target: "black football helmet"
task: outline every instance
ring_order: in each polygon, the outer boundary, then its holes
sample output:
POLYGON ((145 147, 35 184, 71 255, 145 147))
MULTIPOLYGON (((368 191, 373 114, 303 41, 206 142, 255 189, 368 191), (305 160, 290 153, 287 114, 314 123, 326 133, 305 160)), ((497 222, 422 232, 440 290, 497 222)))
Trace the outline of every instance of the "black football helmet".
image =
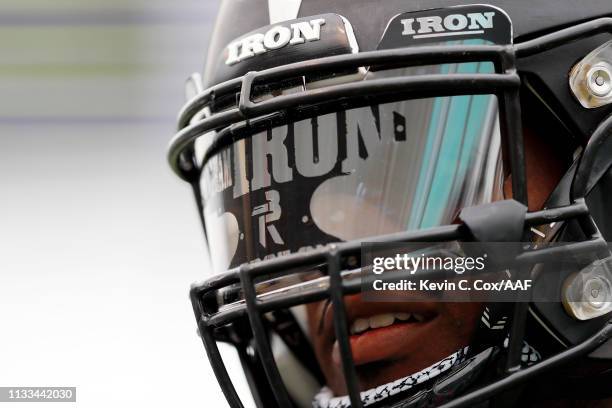
MULTIPOLYGON (((192 286, 190 294, 198 329, 213 369, 230 406, 244 406, 219 351, 218 342, 234 345, 257 407, 335 407, 510 406, 553 399, 592 400, 612 397, 612 257, 607 243, 612 237, 612 6, 610 0, 558 1, 491 0, 488 4, 459 4, 446 0, 417 1, 401 0, 222 0, 203 74, 192 74, 187 83, 187 102, 178 116, 178 132, 171 141, 167 158, 174 172, 192 186, 213 264, 204 282, 192 286), (398 283, 410 273, 374 274, 372 251, 401 247, 410 252, 442 254, 489 253, 496 257, 495 269, 507 278, 532 282, 521 300, 489 293, 468 299, 443 298, 445 306, 428 306, 428 299, 368 299, 368 285, 398 283), (455 300, 461 313, 452 315, 455 300), (447 327, 440 322, 448 311, 447 327)), ((441 280, 440 270, 427 270, 420 276, 441 280)))

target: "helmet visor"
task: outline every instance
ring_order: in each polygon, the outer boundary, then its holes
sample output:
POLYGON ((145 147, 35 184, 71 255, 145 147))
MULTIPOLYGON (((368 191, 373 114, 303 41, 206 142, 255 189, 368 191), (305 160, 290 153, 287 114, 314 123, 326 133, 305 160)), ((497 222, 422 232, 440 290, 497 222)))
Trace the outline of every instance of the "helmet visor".
MULTIPOLYGON (((244 263, 306 250, 329 242, 362 239, 378 235, 454 223, 461 208, 500 199, 502 194, 501 150, 497 98, 492 95, 462 95, 397 101, 343 110, 258 131, 221 150, 203 165, 200 182, 204 216, 214 272, 244 263)), ((368 73, 364 80, 388 75, 430 73, 484 73, 493 71, 489 63, 463 63, 368 73)))

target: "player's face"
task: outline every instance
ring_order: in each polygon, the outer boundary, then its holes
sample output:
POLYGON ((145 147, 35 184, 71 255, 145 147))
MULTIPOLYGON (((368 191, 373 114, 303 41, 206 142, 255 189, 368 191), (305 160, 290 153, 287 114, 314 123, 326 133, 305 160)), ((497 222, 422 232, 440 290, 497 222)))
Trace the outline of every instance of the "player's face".
MULTIPOLYGON (((408 302, 404 303, 363 301, 360 294, 345 297, 348 323, 351 331, 350 344, 361 390, 366 390, 414 373, 431 365, 469 344, 484 305, 479 303, 408 302)), ((547 135, 535 135, 527 129, 525 133, 525 149, 528 183, 529 207, 532 211, 542 208, 546 199, 563 174, 565 164, 548 147, 547 135)), ((316 355, 329 386, 336 395, 346 395, 346 388, 333 323, 333 307, 326 307, 325 301, 307 305, 307 312, 309 329, 316 355)), ((506 198, 511 195, 510 189, 511 179, 505 180, 506 198)))

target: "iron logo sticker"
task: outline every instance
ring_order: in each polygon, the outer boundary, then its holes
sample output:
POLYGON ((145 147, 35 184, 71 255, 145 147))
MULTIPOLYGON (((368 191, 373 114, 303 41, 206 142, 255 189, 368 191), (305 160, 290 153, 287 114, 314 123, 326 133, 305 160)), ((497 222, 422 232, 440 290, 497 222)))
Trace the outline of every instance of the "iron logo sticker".
POLYGON ((508 15, 500 8, 488 5, 463 5, 451 7, 401 13, 390 20, 377 49, 388 49, 409 47, 449 41, 476 39, 495 44, 511 44, 513 38, 511 21, 508 15))

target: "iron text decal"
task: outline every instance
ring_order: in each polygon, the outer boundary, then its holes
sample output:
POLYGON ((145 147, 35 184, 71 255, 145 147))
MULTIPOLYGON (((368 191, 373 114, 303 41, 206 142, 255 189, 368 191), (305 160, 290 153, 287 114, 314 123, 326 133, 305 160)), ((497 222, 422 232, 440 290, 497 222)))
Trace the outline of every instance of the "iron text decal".
POLYGON ((258 55, 264 54, 271 50, 275 50, 280 49, 288 45, 293 45, 320 40, 321 36, 321 26, 325 24, 325 19, 320 18, 308 21, 294 22, 288 27, 281 25, 274 26, 264 33, 255 33, 233 42, 228 45, 227 50, 228 56, 225 63, 230 66, 258 55))
POLYGON ((444 17, 436 15, 422 17, 401 19, 400 21, 403 26, 402 35, 412 36, 413 39, 438 37, 444 37, 477 34, 483 34, 484 30, 493 28, 493 17, 497 14, 493 11, 482 13, 451 14, 444 17))
POLYGON ((429 44, 458 44, 459 42, 477 44, 511 44, 513 40, 512 25, 510 18, 502 9, 488 5, 462 5, 453 7, 406 12, 399 14, 390 20, 377 49, 390 49, 429 44))

